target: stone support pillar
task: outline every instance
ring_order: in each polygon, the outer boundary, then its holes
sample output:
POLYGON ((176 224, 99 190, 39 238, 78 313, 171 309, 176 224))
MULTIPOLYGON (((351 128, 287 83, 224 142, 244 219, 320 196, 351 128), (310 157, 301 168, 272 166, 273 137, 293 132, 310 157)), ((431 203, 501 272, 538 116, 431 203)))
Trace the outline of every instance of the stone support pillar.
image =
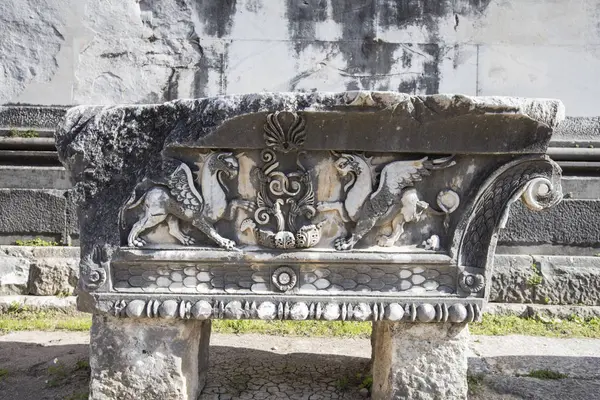
POLYGON ((373 375, 372 398, 376 400, 398 399, 423 400, 450 400, 467 399, 467 355, 469 334, 467 324, 435 323, 414 323, 381 321, 374 323, 372 340, 373 348, 373 375))
POLYGON ((155 400, 196 400, 205 384, 208 365, 208 354, 211 325, 211 321, 151 319, 127 319, 95 314, 93 318, 91 334, 90 363, 91 371, 90 400, 132 400, 136 399, 155 400))

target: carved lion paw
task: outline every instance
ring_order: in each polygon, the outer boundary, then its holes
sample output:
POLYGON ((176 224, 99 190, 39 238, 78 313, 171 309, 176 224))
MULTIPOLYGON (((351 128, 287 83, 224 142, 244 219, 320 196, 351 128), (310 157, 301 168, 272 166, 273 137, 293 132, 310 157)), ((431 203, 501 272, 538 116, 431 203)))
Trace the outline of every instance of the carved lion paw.
POLYGON ((381 235, 377 237, 377 242, 378 246, 385 247, 390 247, 394 246, 395 243, 393 239, 388 237, 389 236, 381 235))
POLYGON ((341 251, 346 250, 350 250, 353 248, 353 244, 349 241, 351 240, 347 240, 344 238, 339 238, 335 240, 334 245, 335 249, 341 251))
POLYGON ((183 234, 181 241, 182 244, 185 245, 192 245, 195 243, 195 239, 190 236, 184 235, 183 234))
POLYGON ((245 210, 252 213, 253 212, 257 209, 256 205, 254 202, 245 200, 241 200, 243 201, 240 201, 240 207, 245 210))
POLYGON ((142 247, 146 245, 146 241, 140 238, 137 238, 133 240, 133 246, 138 247, 142 247))
POLYGON ((234 241, 227 239, 221 239, 218 244, 222 247, 228 250, 234 250, 236 246, 236 244, 234 241))

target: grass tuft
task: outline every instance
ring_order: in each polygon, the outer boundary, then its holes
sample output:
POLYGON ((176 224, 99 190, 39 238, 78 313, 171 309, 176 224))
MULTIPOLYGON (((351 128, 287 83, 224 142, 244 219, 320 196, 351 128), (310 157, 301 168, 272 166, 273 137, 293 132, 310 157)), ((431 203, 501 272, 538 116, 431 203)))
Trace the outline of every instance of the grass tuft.
MULTIPOLYGON (((567 319, 531 318, 523 318, 515 316, 504 316, 484 314, 482 322, 469 324, 471 333, 475 335, 509 335, 514 334, 566 338, 573 337, 600 338, 600 318, 585 319, 574 315, 567 319)), ((370 338, 372 325, 370 322, 316 321, 271 321, 249 320, 213 320, 212 331, 216 333, 237 334, 261 334, 283 336, 337 337, 370 338)), ((91 326, 91 316, 85 313, 75 312, 68 314, 58 311, 34 311, 17 303, 12 303, 4 314, 0 313, 0 333, 12 331, 37 330, 44 331, 64 330, 73 331, 88 331, 91 326)))
POLYGON ((39 133, 32 129, 30 129, 23 131, 12 128, 9 132, 9 137, 33 138, 35 138, 39 137, 39 133))
POLYGON ((40 238, 34 238, 36 239, 16 240, 15 243, 18 246, 26 246, 45 247, 56 246, 60 245, 56 242, 52 241, 47 241, 40 238))
POLYGON ((321 321, 271 321, 249 320, 216 320, 212 322, 213 332, 219 333, 240 334, 252 333, 282 336, 310 336, 333 337, 361 337, 366 338, 370 336, 371 332, 371 322, 353 322, 335 321, 331 322, 321 321))
POLYGON ((9 375, 9 370, 5 368, 0 368, 0 382, 6 377, 9 375))
POLYGON ((481 323, 474 323, 469 325, 471 333, 475 335, 493 335, 491 336, 517 334, 522 335, 566 338, 573 337, 600 338, 600 318, 582 319, 584 318, 574 316, 568 319, 523 318, 515 316, 504 316, 484 314, 481 323))
POLYGON ((546 380, 557 380, 567 378, 568 376, 559 372, 554 371, 545 369, 540 369, 542 370, 534 370, 523 376, 546 380))
POLYGON ((25 331, 29 330, 52 331, 58 330, 77 331, 88 331, 91 326, 91 315, 77 312, 70 314, 63 313, 58 311, 31 311, 25 306, 12 304, 4 314, 0 313, 0 333, 5 333, 15 331, 25 331))

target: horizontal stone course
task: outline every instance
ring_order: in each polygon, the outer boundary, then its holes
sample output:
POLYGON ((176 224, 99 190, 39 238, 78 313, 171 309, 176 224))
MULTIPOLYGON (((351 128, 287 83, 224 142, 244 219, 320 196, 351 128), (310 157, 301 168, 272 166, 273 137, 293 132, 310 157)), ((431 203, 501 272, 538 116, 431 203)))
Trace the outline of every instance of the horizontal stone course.
POLYGON ((0 232, 0 243, 11 244, 17 239, 25 238, 40 237, 58 242, 69 243, 72 236, 77 236, 78 223, 69 191, 49 189, 0 189, 0 232))
POLYGON ((515 203, 511 206, 509 219, 504 230, 500 230, 499 245, 508 244, 513 246, 541 244, 564 245, 598 247, 600 242, 600 200, 565 199, 555 207, 541 212, 533 212, 520 203, 515 203))
MULTIPOLYGON (((521 304, 525 307, 530 304, 555 305, 600 306, 597 294, 600 289, 600 257, 554 256, 540 256, 496 254, 491 296, 491 302, 521 304)), ((8 282, 18 276, 20 280, 18 284, 8 283, 0 283, 0 292, 7 294, 27 294, 52 295, 62 291, 75 291, 78 270, 79 249, 74 247, 40 247, 0 246, 0 282, 8 282), (17 265, 21 272, 15 275, 17 265)))

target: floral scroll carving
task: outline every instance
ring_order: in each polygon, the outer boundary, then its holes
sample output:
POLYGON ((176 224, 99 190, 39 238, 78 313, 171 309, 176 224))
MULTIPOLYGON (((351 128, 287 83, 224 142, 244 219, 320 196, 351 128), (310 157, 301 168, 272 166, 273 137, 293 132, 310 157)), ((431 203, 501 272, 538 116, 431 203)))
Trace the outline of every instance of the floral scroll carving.
POLYGON ((281 249, 306 248, 315 246, 321 238, 321 228, 323 224, 305 224, 299 227, 299 221, 301 217, 308 221, 316 215, 315 201, 315 195, 311 178, 301 160, 304 153, 301 149, 306 139, 305 124, 304 118, 296 113, 277 112, 267 115, 267 122, 264 127, 264 139, 268 148, 261 152, 262 167, 253 169, 253 173, 259 185, 256 202, 256 210, 253 218, 245 219, 241 225, 241 230, 252 232, 258 244, 265 247, 281 249), (290 168, 281 169, 280 156, 294 152, 295 164, 292 168, 298 168, 289 172, 290 168), (283 126, 281 118, 288 115, 294 118, 286 131, 283 126), (268 229, 268 225, 274 226, 275 230, 268 229))

